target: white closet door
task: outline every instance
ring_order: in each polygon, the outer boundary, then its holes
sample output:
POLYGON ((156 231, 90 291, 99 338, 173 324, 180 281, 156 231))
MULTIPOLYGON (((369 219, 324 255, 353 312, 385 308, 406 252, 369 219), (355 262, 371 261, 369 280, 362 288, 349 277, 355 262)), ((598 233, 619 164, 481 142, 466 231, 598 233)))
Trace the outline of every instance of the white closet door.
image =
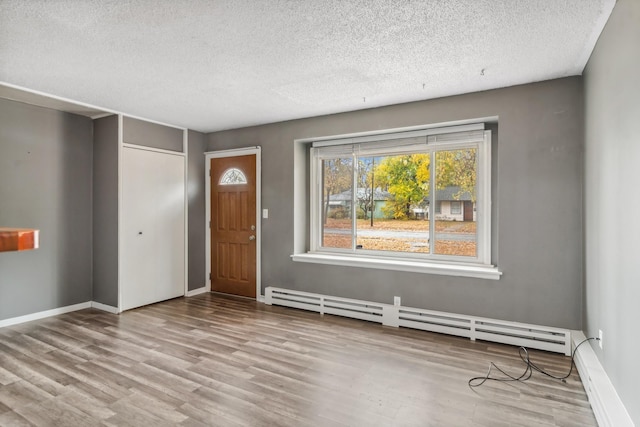
POLYGON ((185 265, 184 261, 185 247, 184 223, 185 219, 184 199, 185 195, 184 174, 184 157, 180 156, 128 147, 124 147, 122 158, 122 213, 121 224, 123 236, 121 251, 121 303, 124 310, 184 295, 185 265))

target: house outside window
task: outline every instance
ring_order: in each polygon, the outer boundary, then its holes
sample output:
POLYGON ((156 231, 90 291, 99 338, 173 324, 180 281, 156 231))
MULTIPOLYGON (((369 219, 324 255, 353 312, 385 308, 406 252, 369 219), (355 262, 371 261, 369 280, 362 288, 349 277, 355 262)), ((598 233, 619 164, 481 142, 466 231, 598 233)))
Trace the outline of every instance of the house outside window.
POLYGON ((369 135, 365 137, 319 141, 313 143, 311 151, 311 253, 343 254, 349 256, 420 260, 440 262, 463 262, 490 265, 490 161, 491 133, 478 125, 461 127, 369 135))

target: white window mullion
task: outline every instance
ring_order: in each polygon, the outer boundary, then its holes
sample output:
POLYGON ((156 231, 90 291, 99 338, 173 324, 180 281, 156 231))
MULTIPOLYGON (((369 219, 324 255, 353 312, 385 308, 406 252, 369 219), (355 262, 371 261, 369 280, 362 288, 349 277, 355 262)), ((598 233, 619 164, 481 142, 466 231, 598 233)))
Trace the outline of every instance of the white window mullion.
POLYGON ((310 236, 310 244, 313 251, 317 250, 321 246, 321 241, 320 237, 323 218, 322 211, 323 198, 322 189, 322 181, 323 177, 321 171, 320 160, 316 149, 312 148, 311 150, 310 173, 310 227, 311 231, 310 236))
POLYGON ((358 157, 354 149, 354 153, 352 155, 352 184, 351 199, 352 233, 352 251, 355 252, 356 251, 357 237, 357 213, 356 209, 357 193, 357 183, 358 165, 357 161, 358 157))
POLYGON ((429 173, 430 177, 430 204, 429 208, 430 212, 429 221, 429 253, 430 255, 434 254, 435 238, 435 206, 437 202, 436 199, 436 183, 435 179, 436 167, 435 163, 436 159, 435 151, 431 150, 429 154, 430 156, 430 169, 429 173))
POLYGON ((478 235, 478 239, 479 261, 485 264, 491 264, 491 166, 491 130, 484 131, 484 142, 479 148, 478 171, 477 175, 478 197, 478 202, 476 207, 477 219, 477 223, 480 228, 478 235))

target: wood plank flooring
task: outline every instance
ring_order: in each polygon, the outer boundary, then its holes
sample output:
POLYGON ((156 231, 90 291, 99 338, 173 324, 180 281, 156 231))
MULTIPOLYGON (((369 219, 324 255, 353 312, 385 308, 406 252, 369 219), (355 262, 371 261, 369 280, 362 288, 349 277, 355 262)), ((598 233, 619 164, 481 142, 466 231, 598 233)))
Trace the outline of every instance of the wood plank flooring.
MULTIPOLYGON (((356 320, 261 304, 254 301, 206 293, 192 298, 180 298, 115 315, 90 309, 0 329, 0 426, 176 426, 597 426, 576 371, 565 383, 536 374, 526 383, 489 383, 472 390, 467 385, 468 378, 485 374, 491 360, 512 374, 520 374, 524 368, 514 347, 401 328, 391 328, 356 320)), ((560 355, 531 350, 532 360, 557 375, 567 372, 570 358, 560 355)))

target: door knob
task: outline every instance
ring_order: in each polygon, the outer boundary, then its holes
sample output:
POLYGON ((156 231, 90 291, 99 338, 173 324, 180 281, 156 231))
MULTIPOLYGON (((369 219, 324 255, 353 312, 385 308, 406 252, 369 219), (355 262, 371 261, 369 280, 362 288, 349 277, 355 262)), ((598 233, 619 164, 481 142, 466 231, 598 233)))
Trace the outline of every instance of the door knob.
POLYGON ((253 231, 257 230, 256 229, 256 226, 255 225, 251 225, 250 229, 253 231))
POLYGON ((250 235, 249 238, 250 241, 252 241, 256 239, 256 236, 254 235, 250 235))

